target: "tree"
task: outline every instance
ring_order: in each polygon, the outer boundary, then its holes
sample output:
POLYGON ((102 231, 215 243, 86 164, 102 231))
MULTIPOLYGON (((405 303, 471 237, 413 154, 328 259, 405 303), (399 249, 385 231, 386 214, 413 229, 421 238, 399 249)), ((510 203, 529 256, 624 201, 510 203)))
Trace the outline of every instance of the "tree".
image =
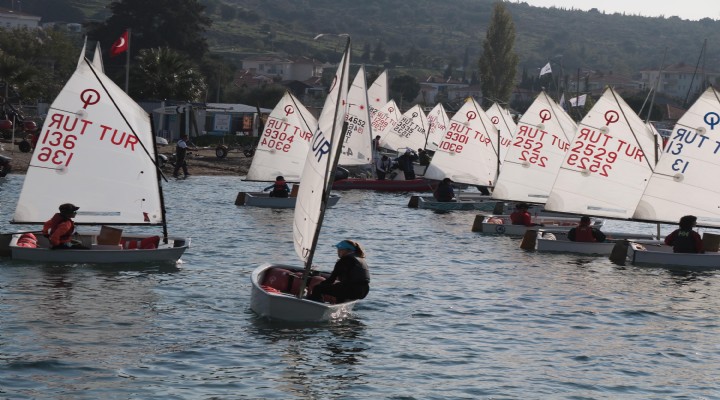
POLYGON ((131 28, 131 58, 143 49, 166 47, 185 54, 191 58, 197 60, 203 57, 208 51, 208 46, 205 36, 206 29, 211 25, 211 21, 204 13, 204 6, 197 0, 115 0, 108 6, 113 14, 105 22, 87 24, 89 39, 98 40, 107 48, 127 29, 131 28))
POLYGON ((392 80, 391 85, 390 83, 391 98, 396 98, 400 97, 404 102, 411 103, 418 95, 420 91, 420 85, 415 77, 408 75, 402 75, 392 80))
MULTIPOLYGON (((50 101, 54 98, 65 83, 76 67, 80 48, 75 46, 64 32, 50 29, 46 30, 15 29, 6 31, 0 28, 0 81, 8 83, 5 87, 9 94, 18 94, 23 101, 40 100, 50 101)), ((0 96, 5 97, 4 90, 0 96)))
POLYGON ((144 99, 156 99, 160 100, 169 99, 184 101, 198 101, 204 97, 206 86, 198 68, 184 55, 168 48, 158 48, 154 49, 142 49, 131 72, 133 85, 130 86, 132 96, 144 99))
POLYGON ((493 102, 508 103, 515 84, 515 76, 519 59, 514 50, 514 46, 516 34, 512 18, 502 2, 497 2, 494 7, 493 12, 483 45, 483 54, 479 61, 480 76, 485 106, 489 106, 493 102))
POLYGON ((382 63, 385 61, 386 57, 386 53, 384 49, 383 45, 381 41, 378 41, 376 45, 373 53, 372 60, 376 63, 382 63))

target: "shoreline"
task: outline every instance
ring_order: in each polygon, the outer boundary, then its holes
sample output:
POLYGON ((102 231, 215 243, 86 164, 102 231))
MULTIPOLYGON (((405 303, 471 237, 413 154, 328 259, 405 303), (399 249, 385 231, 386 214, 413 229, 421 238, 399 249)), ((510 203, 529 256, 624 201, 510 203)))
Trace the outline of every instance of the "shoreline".
MULTIPOLYGON (((229 152, 226 157, 222 159, 215 157, 215 147, 202 147, 195 151, 191 151, 192 156, 188 158, 188 169, 191 174, 197 176, 239 176, 246 175, 249 169, 252 159, 244 156, 241 152, 229 152)), ((17 145, 4 142, 0 151, 0 155, 11 158, 11 174, 26 175, 33 152, 26 153, 20 152, 17 145)), ((175 148, 174 145, 158 146, 158 153, 168 156, 174 153, 175 148)), ((163 172, 167 175, 172 175, 172 166, 168 164, 162 168, 163 172)))

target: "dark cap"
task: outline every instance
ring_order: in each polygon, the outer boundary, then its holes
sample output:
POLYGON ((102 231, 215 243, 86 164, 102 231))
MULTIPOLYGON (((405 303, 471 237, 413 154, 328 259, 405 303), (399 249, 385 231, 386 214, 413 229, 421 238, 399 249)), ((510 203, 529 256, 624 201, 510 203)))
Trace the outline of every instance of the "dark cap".
POLYGON ((76 206, 70 203, 64 203, 59 206, 59 211, 62 212, 73 212, 79 210, 79 207, 76 206))
POLYGON ((277 176, 276 179, 276 181, 283 181, 285 180, 284 177, 285 176, 277 176))
POLYGON ((64 203, 59 206, 59 210, 61 214, 70 214, 75 213, 80 208, 70 203, 64 203))

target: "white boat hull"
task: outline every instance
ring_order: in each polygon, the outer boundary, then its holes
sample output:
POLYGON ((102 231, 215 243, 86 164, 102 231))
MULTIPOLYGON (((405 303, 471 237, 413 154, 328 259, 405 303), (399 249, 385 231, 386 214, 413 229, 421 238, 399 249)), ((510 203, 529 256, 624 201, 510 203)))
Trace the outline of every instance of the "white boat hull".
MULTIPOLYGON (((123 249, 121 245, 114 246, 108 245, 98 245, 94 243, 98 234, 80 234, 79 238, 88 249, 82 249, 52 250, 46 238, 38 235, 38 248, 24 247, 16 245, 20 235, 16 234, 12 238, 9 245, 12 260, 59 263, 75 263, 108 264, 159 262, 164 263, 176 263, 190 244, 190 239, 176 238, 169 238, 167 244, 161 242, 157 249, 123 249)), ((132 239, 139 240, 144 237, 129 237, 123 237, 124 240, 132 239)))
POLYGON ((261 287, 266 272, 272 268, 282 268, 297 273, 302 273, 303 269, 286 265, 264 264, 254 270, 251 276, 252 289, 250 307, 259 316, 274 320, 298 322, 323 322, 346 318, 351 312, 357 300, 347 302, 339 304, 330 304, 304 299, 298 299, 294 294, 268 292, 261 287))
MULTIPOLYGON (((286 208, 294 208, 296 204, 296 197, 278 198, 280 197, 270 197, 268 193, 258 192, 240 192, 238 198, 244 197, 244 201, 240 202, 236 202, 236 205, 242 205, 251 207, 270 208, 275 208, 279 209, 286 208)), ((341 196, 332 194, 328 199, 328 207, 331 207, 337 204, 341 196)))
POLYGON ((642 238, 653 239, 654 235, 647 235, 616 232, 604 232, 606 235, 606 241, 601 243, 595 242, 579 242, 567 240, 567 231, 558 232, 554 232, 543 229, 539 229, 535 249, 540 252, 557 252, 609 256, 617 242, 630 238, 642 238))
POLYGON ((683 269, 700 270, 707 270, 720 269, 720 252, 692 253, 674 253, 671 246, 665 245, 663 241, 656 241, 632 240, 628 242, 627 255, 627 260, 634 265, 668 267, 678 267, 683 269))

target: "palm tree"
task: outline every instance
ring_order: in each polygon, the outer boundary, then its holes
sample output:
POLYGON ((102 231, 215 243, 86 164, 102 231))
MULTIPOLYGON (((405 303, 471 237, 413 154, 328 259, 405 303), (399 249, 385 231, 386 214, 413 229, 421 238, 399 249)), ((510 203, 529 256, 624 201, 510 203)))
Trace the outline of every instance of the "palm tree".
POLYGON ((171 99, 181 101, 197 101, 203 99, 206 89, 206 84, 197 66, 181 53, 166 47, 140 50, 132 71, 130 90, 133 96, 142 99, 171 99))

